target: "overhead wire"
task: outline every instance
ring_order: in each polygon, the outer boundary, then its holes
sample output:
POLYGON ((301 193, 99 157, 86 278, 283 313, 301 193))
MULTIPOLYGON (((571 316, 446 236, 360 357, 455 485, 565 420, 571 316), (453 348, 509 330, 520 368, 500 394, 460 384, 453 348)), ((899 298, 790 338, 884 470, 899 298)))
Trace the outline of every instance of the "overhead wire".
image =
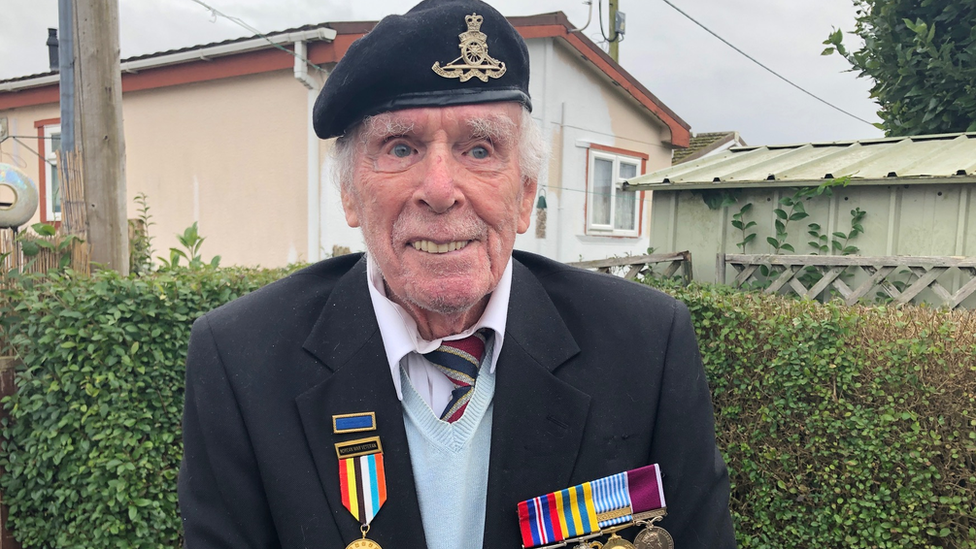
POLYGON ((22 141, 20 139, 53 139, 53 137, 27 136, 15 136, 9 135, 0 139, 0 143, 9 139, 10 139, 19 144, 35 155, 43 161, 53 167, 56 167, 56 164, 47 159, 38 152, 22 141))
POLYGON ((325 72, 325 70, 313 63, 306 57, 286 48, 270 39, 271 38, 254 27, 237 17, 228 15, 207 4, 201 0, 189 0, 203 7, 207 10, 215 17, 222 17, 234 23, 266 41, 275 48, 287 53, 313 67, 320 72, 325 72))
POLYGON ((809 96, 826 105, 844 114, 874 127, 876 127, 873 123, 831 103, 800 86, 762 63, 731 43, 679 8, 669 0, 661 0, 666 4, 722 42, 751 61, 775 76, 809 96))
MULTIPOLYGON (((608 43, 618 42, 619 43, 623 41, 624 34, 614 32, 615 36, 613 39, 608 38, 605 31, 603 27, 602 8, 602 0, 596 0, 598 8, 598 18, 600 27, 600 31, 602 36, 604 40, 608 43)), ((611 26, 615 25, 615 22, 608 22, 611 26)))

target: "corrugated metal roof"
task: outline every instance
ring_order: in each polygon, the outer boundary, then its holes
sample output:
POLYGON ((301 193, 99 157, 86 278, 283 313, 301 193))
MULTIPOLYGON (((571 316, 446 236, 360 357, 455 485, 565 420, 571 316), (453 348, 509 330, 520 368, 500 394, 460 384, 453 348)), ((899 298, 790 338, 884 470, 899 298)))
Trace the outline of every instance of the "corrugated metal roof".
POLYGON ((800 186, 817 185, 828 179, 851 176, 851 185, 976 182, 976 133, 963 133, 884 138, 867 140, 744 147, 731 148, 728 152, 691 161, 628 180, 626 188, 630 190, 725 188, 760 186, 800 186))

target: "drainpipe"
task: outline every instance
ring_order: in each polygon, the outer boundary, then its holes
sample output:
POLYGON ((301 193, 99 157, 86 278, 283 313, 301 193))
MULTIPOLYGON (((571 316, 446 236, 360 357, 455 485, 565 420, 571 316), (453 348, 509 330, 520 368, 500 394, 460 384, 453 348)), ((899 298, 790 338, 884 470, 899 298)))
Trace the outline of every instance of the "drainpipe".
POLYGON ((318 92, 316 82, 309 76, 306 62, 307 56, 307 47, 305 41, 295 41, 294 46, 294 51, 296 55, 294 61, 294 76, 297 81, 304 85, 307 90, 307 113, 306 117, 307 135, 307 256, 308 262, 315 262, 321 259, 321 252, 320 235, 321 231, 320 176, 319 141, 312 124, 312 111, 318 92))

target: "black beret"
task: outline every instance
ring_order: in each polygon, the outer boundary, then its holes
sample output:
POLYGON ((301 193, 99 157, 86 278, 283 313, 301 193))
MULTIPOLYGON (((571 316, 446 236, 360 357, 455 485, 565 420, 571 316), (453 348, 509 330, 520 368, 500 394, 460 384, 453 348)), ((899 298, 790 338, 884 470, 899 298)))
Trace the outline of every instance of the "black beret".
POLYGON ((367 116, 394 110, 419 107, 434 107, 493 102, 518 102, 532 109, 528 92, 529 58, 525 42, 504 16, 486 3, 476 0, 425 0, 405 14, 385 17, 365 36, 354 42, 329 76, 314 105, 313 125, 318 138, 325 139, 342 135, 346 129, 367 116))

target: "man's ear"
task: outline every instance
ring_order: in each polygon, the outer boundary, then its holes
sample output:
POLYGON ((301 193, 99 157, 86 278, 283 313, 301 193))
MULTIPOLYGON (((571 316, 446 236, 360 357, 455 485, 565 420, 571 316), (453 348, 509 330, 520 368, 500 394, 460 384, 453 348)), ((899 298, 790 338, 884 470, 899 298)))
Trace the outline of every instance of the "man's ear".
POLYGON ((537 179, 526 179, 523 186, 523 193, 521 199, 517 232, 521 234, 525 233, 529 227, 537 190, 537 179))
POLYGON ((351 227, 355 228, 360 226, 360 222, 358 218, 358 208, 359 202, 354 192, 348 188, 351 183, 340 182, 341 200, 347 224, 351 227))

